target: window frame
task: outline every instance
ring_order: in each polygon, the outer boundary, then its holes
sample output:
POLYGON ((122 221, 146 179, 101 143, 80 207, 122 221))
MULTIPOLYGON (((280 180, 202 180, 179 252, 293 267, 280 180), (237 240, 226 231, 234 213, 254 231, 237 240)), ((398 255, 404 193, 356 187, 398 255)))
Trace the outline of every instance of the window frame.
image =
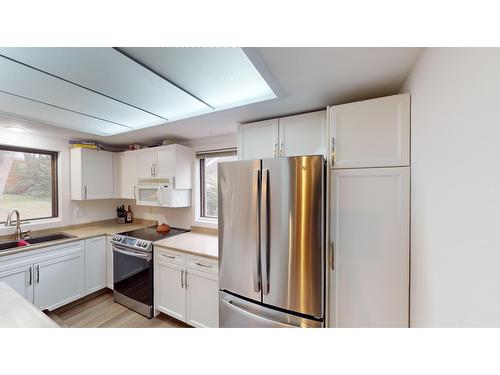
POLYGON ((199 206, 200 206, 198 211, 199 219, 203 220, 212 221, 217 221, 218 216, 207 215, 206 210, 206 199, 205 192, 206 194, 205 179, 205 159, 212 157, 222 157, 237 156, 237 149, 232 147, 230 148, 219 149, 200 151, 196 153, 197 160, 199 161, 198 168, 199 166, 199 186, 198 184, 199 192, 199 206))
MULTIPOLYGON (((26 153, 40 154, 47 155, 51 157, 51 183, 52 189, 51 193, 52 212, 51 216, 47 216, 34 218, 21 219, 20 223, 59 218, 59 204, 58 167, 58 163, 59 151, 51 151, 32 148, 4 145, 0 144, 0 151, 6 151, 26 153)), ((5 218, 0 218, 0 224, 6 224, 5 218)))

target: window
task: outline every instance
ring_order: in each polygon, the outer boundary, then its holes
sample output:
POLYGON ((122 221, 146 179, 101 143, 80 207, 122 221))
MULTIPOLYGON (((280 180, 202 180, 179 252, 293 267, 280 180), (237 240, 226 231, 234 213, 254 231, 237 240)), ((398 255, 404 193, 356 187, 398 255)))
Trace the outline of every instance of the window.
POLYGON ((236 150, 232 149, 226 149, 224 150, 218 150, 206 151, 197 153, 197 158, 199 159, 200 181, 200 218, 210 218, 214 219, 218 216, 217 212, 218 208, 217 191, 217 163, 237 160, 236 154, 236 150))
POLYGON ((58 217, 57 194, 57 152, 53 152, 5 146, 0 145, 0 223, 5 223, 8 213, 14 209, 19 210, 21 220, 34 220, 54 217, 58 217))

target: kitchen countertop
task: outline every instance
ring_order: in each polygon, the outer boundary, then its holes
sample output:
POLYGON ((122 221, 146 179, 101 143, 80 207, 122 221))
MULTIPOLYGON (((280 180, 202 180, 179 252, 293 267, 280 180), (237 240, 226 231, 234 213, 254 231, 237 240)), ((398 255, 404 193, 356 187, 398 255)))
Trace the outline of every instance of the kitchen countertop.
POLYGON ((167 248, 200 256, 209 257, 209 258, 218 259, 218 236, 216 235, 191 231, 186 233, 171 237, 155 242, 154 245, 160 247, 167 248))
POLYGON ((0 328, 58 328, 59 326, 42 312, 24 298, 8 285, 4 282, 0 282, 0 328))
MULTIPOLYGON (((156 221, 144 220, 137 220, 136 222, 129 224, 118 224, 113 220, 87 224, 76 227, 60 227, 52 229, 35 232, 32 233, 32 237, 36 237, 56 233, 64 233, 75 236, 74 238, 70 238, 14 248, 10 250, 0 252, 0 258, 4 256, 30 251, 50 246, 53 246, 100 236, 105 235, 113 235, 122 232, 139 229, 152 226, 156 224, 156 221)), ((8 238, 2 238, 0 242, 8 241, 8 238)), ((25 240, 29 242, 29 239, 25 240)))

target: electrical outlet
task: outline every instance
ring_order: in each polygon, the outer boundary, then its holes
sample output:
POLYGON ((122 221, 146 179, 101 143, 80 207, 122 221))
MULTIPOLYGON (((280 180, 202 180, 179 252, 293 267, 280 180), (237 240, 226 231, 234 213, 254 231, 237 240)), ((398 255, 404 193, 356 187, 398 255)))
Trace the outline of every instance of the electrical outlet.
POLYGON ((74 211, 74 216, 77 217, 83 217, 84 215, 83 211, 79 208, 75 208, 74 211))

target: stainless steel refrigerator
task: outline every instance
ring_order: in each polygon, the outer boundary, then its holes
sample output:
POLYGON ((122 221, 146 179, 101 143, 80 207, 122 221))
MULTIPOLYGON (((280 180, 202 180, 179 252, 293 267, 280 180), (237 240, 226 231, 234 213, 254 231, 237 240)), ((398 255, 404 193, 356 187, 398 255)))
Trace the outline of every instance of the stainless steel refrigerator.
POLYGON ((302 156, 296 157, 227 162, 218 165, 219 267, 219 307, 220 327, 322 327, 324 323, 325 291, 325 159, 321 156, 302 156))

